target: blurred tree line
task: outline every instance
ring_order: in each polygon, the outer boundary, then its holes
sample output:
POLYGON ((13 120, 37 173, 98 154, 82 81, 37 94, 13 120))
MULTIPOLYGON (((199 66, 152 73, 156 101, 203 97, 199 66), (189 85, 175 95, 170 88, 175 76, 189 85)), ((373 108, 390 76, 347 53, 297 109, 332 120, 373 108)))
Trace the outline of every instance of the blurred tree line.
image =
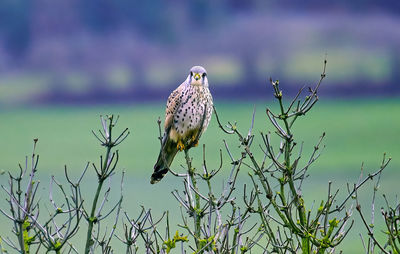
POLYGON ((0 35, 4 42, 6 48, 13 54, 17 56, 24 53, 24 52, 29 45, 30 39, 30 21, 32 6, 30 1, 18 0, 5 0, 0 2, 0 35))
MULTIPOLYGON (((57 13, 59 19, 74 13, 75 21, 64 25, 73 27, 69 28, 78 30, 84 27, 95 33, 104 33, 122 26, 134 29, 151 39, 166 41, 171 40, 171 20, 175 18, 168 11, 170 6, 180 6, 187 17, 192 17, 187 21, 192 21, 190 25, 205 28, 215 25, 215 22, 221 21, 228 15, 251 11, 260 11, 268 9, 289 9, 307 11, 325 11, 326 3, 316 0, 304 2, 287 0, 277 1, 250 0, 246 1, 236 0, 224 0, 216 2, 209 0, 195 0, 191 1, 179 0, 170 1, 156 0, 137 1, 127 0, 85 0, 79 1, 75 0, 63 1, 36 0, 32 1, 22 0, 2 0, 0 4, 0 35, 7 49, 15 56, 21 56, 29 46, 32 36, 31 24, 46 16, 50 17, 54 16, 54 10, 63 10, 57 13)), ((379 2, 372 0, 357 0, 353 1, 339 0, 329 5, 329 8, 345 9, 351 12, 356 12, 374 9, 397 14, 400 12, 400 2, 395 0, 379 2)))

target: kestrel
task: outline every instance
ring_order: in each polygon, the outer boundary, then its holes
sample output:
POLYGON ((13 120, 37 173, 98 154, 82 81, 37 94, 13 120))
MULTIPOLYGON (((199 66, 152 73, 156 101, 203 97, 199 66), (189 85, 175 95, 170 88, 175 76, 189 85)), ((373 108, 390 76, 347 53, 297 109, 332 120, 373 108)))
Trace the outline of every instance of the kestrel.
POLYGON ((170 94, 167 103, 164 127, 165 131, 163 136, 161 149, 156 163, 154 167, 154 172, 151 177, 151 184, 156 183, 162 179, 167 172, 174 158, 178 151, 187 150, 194 146, 197 146, 200 136, 206 131, 212 115, 213 103, 212 97, 208 87, 208 80, 206 70, 200 66, 195 66, 190 69, 190 72, 186 80, 170 94))

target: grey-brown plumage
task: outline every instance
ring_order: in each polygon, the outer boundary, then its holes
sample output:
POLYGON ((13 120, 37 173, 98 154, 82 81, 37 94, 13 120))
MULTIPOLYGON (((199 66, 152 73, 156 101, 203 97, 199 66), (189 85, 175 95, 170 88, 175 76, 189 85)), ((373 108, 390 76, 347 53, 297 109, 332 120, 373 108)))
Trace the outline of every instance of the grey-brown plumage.
POLYGON ((151 177, 151 183, 154 184, 161 180, 168 170, 177 152, 185 150, 197 145, 200 137, 207 128, 212 115, 213 103, 212 97, 208 87, 208 80, 206 70, 200 66, 192 67, 186 80, 170 94, 167 103, 164 128, 165 130, 162 141, 162 146, 156 163, 154 167, 154 172, 151 177))

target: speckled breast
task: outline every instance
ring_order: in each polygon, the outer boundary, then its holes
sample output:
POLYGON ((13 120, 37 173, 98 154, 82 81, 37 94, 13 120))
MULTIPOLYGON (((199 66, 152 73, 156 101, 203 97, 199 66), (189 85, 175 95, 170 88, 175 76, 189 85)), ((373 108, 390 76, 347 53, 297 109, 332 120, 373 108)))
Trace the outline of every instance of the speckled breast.
POLYGON ((203 133, 205 131, 209 123, 211 117, 213 104, 211 95, 209 90, 207 87, 199 86, 189 86, 181 93, 181 103, 174 117, 174 126, 179 136, 186 139, 186 135, 194 131, 200 130, 200 128, 203 133), (203 123, 202 129, 200 127, 201 123, 203 123), (207 112, 204 115, 204 110, 207 112), (203 117, 205 118, 203 122, 203 117))

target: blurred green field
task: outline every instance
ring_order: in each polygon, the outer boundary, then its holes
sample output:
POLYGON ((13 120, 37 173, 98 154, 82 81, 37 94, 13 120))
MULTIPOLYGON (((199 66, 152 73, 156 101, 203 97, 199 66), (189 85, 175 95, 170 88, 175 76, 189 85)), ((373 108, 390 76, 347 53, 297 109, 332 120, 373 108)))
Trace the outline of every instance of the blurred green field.
MULTIPOLYGON (((96 161, 101 149, 90 131, 100 128, 99 115, 104 114, 120 114, 119 130, 128 127, 131 131, 131 135, 121 146, 121 165, 129 172, 146 176, 153 165, 159 149, 157 118, 164 115, 164 104, 149 105, 85 107, 46 107, 1 111, 0 136, 2 144, 0 151, 2 158, 0 169, 5 170, 10 170, 14 169, 23 156, 30 152, 33 138, 39 138, 38 153, 42 155, 41 170, 54 172, 62 168, 65 163, 73 170, 79 170, 86 161, 96 161)), ((371 99, 367 101, 357 100, 336 100, 320 102, 306 117, 298 120, 294 133, 297 143, 304 141, 304 147, 311 149, 322 133, 326 132, 326 148, 317 165, 320 171, 341 171, 358 170, 362 160, 368 166, 376 166, 384 152, 393 157, 392 167, 399 168, 400 164, 400 138, 399 134, 400 126, 400 101, 396 98, 387 100, 371 99)), ((215 103, 222 122, 237 121, 239 129, 247 133, 254 105, 256 106, 255 135, 260 131, 274 131, 265 116, 265 107, 273 103, 269 101, 264 103, 242 102, 233 104, 225 102, 215 103)), ((215 153, 222 145, 222 138, 232 143, 237 139, 226 135, 218 129, 214 117, 208 129, 201 141, 207 145, 211 161, 215 159, 215 153)), ((201 152, 197 148, 194 153, 201 152)))
MULTIPOLYGON (((43 200, 47 199, 46 191, 51 173, 61 180, 64 165, 68 166, 72 173, 78 175, 87 162, 98 162, 103 151, 90 131, 100 127, 99 115, 111 113, 121 115, 116 130, 122 130, 127 126, 132 133, 120 147, 120 168, 126 170, 125 191, 129 198, 125 200, 124 209, 135 215, 141 204, 160 214, 162 210, 169 209, 174 213, 179 211, 170 192, 176 188, 180 188, 180 183, 169 175, 157 185, 149 185, 149 179, 159 148, 157 118, 164 115, 164 104, 143 104, 127 106, 56 107, 41 107, 26 109, 0 110, 0 152, 1 156, 0 170, 16 172, 18 163, 24 161, 24 156, 30 154, 34 138, 39 138, 37 153, 40 154, 39 177, 42 181, 43 200)), ((326 131, 325 148, 321 157, 310 170, 311 178, 305 182, 304 196, 310 195, 308 203, 326 196, 326 183, 331 179, 335 188, 344 188, 347 181, 352 182, 356 181, 360 170, 360 165, 364 161, 366 171, 370 172, 379 167, 383 152, 394 158, 382 178, 382 190, 394 199, 398 183, 400 163, 400 102, 398 97, 393 99, 343 100, 326 100, 320 103, 305 117, 298 120, 294 133, 297 143, 304 141, 304 156, 307 157, 322 133, 326 131)), ((235 103, 225 102, 215 102, 221 121, 237 121, 238 128, 246 133, 249 127, 254 104, 256 108, 255 133, 273 131, 265 115, 265 107, 275 103, 271 101, 255 103, 247 101, 235 103)), ((209 167, 219 166, 218 152, 223 146, 222 139, 226 140, 235 155, 239 152, 236 138, 222 133, 213 119, 207 131, 200 142, 206 144, 206 151, 209 167)), ((361 229, 357 226, 342 247, 345 253, 362 253, 358 233, 361 229)), ((94 175, 90 172, 87 177, 87 182, 84 187, 85 193, 93 193, 95 181, 88 179, 94 175)), ((197 165, 201 163, 201 149, 197 148, 191 152, 197 165)), ((179 154, 171 167, 178 169, 183 157, 179 154)), ((258 148, 261 139, 256 138, 254 147, 256 156, 261 154, 258 148)), ((368 201, 373 188, 369 186, 363 200, 368 201)), ((239 185, 248 181, 246 174, 242 172, 239 185)), ((5 185, 7 174, 1 174, 0 183, 5 185)), ((4 217, 0 217, 0 225, 10 225, 4 217)), ((9 230, 3 226, 0 230, 0 235, 4 235, 9 230)), ((113 180, 113 184, 119 184, 119 175, 113 180)), ((0 206, 4 208, 4 201, 0 201, 0 206)), ((227 160, 226 151, 223 160, 227 160)), ((279 139, 273 139, 277 144, 279 139)))

